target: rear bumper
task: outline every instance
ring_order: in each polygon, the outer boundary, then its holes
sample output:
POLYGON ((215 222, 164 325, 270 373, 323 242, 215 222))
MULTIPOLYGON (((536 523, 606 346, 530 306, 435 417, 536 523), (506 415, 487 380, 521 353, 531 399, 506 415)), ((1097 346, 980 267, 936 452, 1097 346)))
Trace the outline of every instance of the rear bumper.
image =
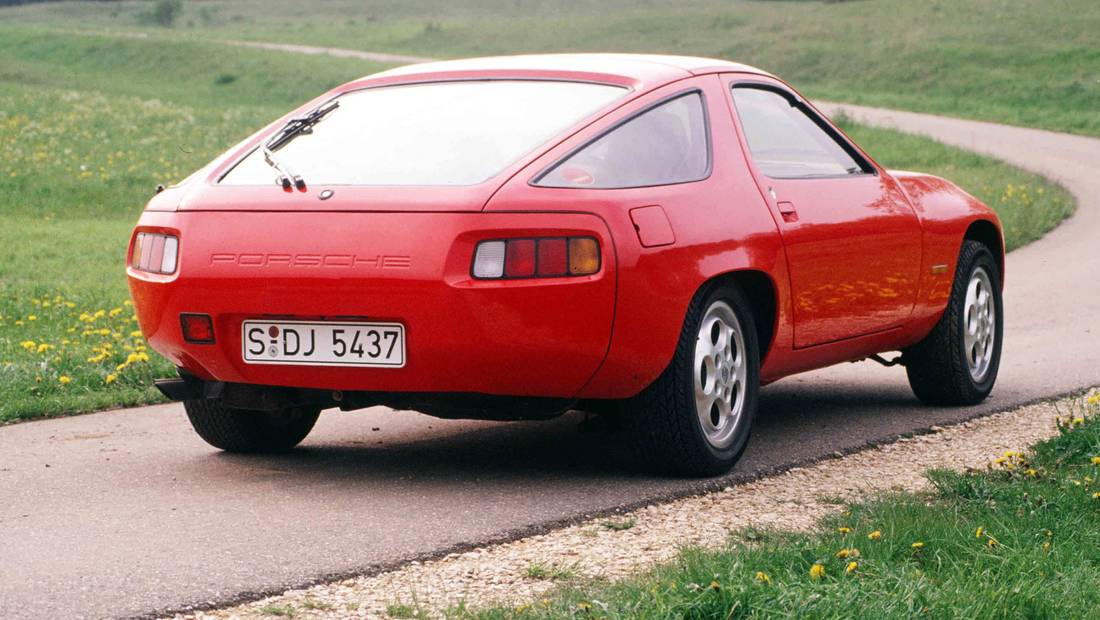
POLYGON ((212 212, 145 212, 136 230, 169 232, 180 237, 179 268, 171 277, 127 270, 140 325, 152 348, 200 379, 228 383, 382 393, 451 393, 568 398, 578 393, 606 358, 614 314, 616 262, 609 231, 600 218, 587 214, 444 213, 212 212), (401 368, 357 368, 245 364, 241 359, 242 321, 249 319, 400 322, 406 329, 406 365, 401 368), (585 235, 599 239, 603 258, 602 270, 591 277, 478 282, 469 275, 474 246, 484 238, 585 235), (214 317, 215 344, 187 344, 182 337, 179 314, 198 312, 214 317))

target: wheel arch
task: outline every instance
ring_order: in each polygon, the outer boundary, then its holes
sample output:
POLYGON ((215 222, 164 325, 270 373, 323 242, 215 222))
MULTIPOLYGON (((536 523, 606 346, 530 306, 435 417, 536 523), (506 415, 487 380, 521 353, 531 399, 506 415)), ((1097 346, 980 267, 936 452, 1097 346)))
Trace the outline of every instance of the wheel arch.
POLYGON ((986 246, 994 256, 998 267, 1002 288, 1004 284, 1005 253, 1002 233, 999 227, 990 220, 978 219, 970 223, 963 237, 963 241, 970 240, 976 241, 986 246))
POLYGON ((775 339, 778 314, 778 290, 772 277, 764 271, 752 269, 742 269, 714 275, 705 281, 698 287, 696 295, 705 294, 715 286, 728 285, 736 287, 744 294, 752 312, 760 348, 760 359, 762 363, 770 351, 775 339))

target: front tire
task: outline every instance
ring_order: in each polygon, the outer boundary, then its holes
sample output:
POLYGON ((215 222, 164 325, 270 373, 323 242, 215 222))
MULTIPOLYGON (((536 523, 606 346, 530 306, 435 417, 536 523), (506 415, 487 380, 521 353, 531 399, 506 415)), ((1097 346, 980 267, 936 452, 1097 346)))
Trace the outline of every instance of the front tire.
POLYGON ((990 394, 997 377, 1001 355, 1003 328, 1003 308, 998 265, 989 249, 984 244, 969 240, 963 242, 948 305, 940 321, 925 339, 903 352, 909 382, 916 396, 926 404, 960 406, 978 404, 990 394))
POLYGON ((699 477, 725 473, 734 465, 746 446, 755 413, 759 388, 759 345, 753 315, 741 292, 734 286, 718 286, 697 294, 690 304, 673 359, 657 380, 639 394, 623 403, 623 420, 637 461, 645 468, 664 474, 699 477))
POLYGON ((184 408, 196 433, 210 445, 229 452, 242 453, 276 453, 289 451, 302 441, 310 433, 320 413, 319 409, 293 408, 273 412, 253 411, 230 408, 217 399, 184 401, 184 408))

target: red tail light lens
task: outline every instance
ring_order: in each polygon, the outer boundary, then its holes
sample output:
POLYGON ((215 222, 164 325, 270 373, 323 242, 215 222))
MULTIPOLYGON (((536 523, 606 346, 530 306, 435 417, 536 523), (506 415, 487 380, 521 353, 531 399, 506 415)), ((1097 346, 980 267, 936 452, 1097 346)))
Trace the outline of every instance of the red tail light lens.
POLYGON ((504 277, 513 278, 519 278, 534 277, 536 270, 535 240, 527 239, 507 241, 504 268, 504 277))
POLYGON ((547 237, 485 241, 478 244, 473 261, 472 274, 476 279, 504 279, 582 276, 596 274, 601 266, 599 245, 596 239, 589 237, 547 237))
POLYGON ((179 242, 177 237, 168 234, 139 232, 136 236, 130 260, 131 267, 137 270, 165 275, 174 273, 177 267, 179 242))
POLYGON ((186 342, 198 344, 214 344, 215 338, 211 316, 204 314, 200 314, 182 313, 180 317, 182 332, 186 342))
POLYGON ((538 251, 538 273, 543 276, 565 276, 568 272, 568 259, 567 240, 563 238, 539 239, 537 243, 538 251))

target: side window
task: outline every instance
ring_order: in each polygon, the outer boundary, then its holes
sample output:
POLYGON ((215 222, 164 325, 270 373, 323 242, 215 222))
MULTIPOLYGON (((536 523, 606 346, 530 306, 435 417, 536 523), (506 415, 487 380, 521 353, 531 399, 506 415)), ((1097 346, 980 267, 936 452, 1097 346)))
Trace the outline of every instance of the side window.
POLYGON ((753 160, 762 173, 773 178, 804 178, 840 176, 870 172, 869 166, 858 162, 849 152, 802 110, 785 97, 773 91, 754 87, 734 86, 732 92, 735 105, 753 160))
POLYGON ((560 162, 536 180, 534 184, 546 187, 599 188, 603 189, 640 187, 681 183, 700 180, 709 174, 710 147, 704 102, 699 92, 682 95, 651 108, 619 125, 560 162))

